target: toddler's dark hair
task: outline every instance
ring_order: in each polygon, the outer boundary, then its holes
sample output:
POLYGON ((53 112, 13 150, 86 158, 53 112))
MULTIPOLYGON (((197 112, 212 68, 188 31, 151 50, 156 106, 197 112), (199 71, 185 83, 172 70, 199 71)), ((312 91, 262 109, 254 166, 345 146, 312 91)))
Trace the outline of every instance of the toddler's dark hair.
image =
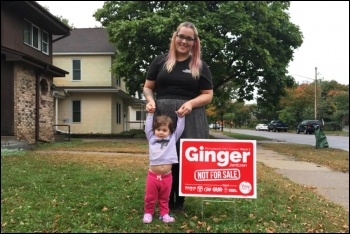
POLYGON ((153 123, 153 130, 154 130, 160 127, 160 126, 167 125, 170 131, 170 133, 173 133, 174 131, 174 127, 172 119, 168 116, 164 115, 158 115, 160 116, 156 116, 153 123))

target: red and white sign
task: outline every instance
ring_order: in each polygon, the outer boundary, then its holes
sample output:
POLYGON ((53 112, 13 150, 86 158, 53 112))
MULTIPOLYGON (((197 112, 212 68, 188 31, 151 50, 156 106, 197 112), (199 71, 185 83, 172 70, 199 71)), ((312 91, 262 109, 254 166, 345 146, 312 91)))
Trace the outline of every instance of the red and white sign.
POLYGON ((179 196, 207 197, 247 198, 257 198, 256 171, 256 140, 250 140, 203 139, 202 139, 180 139, 180 155, 179 196))

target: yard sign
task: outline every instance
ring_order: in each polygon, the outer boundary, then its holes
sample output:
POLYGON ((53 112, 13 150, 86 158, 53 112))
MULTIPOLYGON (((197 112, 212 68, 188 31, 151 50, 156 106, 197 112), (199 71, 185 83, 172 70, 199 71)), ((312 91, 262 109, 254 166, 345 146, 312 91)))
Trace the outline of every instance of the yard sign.
POLYGON ((183 196, 202 197, 215 197, 238 198, 257 198, 256 171, 256 141, 248 140, 200 139, 180 139, 180 172, 179 195, 183 196))

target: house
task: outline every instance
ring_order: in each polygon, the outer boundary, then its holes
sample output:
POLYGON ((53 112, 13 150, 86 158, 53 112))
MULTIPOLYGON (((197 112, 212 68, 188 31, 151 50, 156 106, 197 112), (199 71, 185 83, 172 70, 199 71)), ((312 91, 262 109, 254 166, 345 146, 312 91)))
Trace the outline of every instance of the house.
POLYGON ((39 141, 49 142, 54 140, 54 133, 53 129, 54 121, 54 99, 52 95, 53 91, 53 77, 57 77, 57 80, 69 73, 68 72, 52 64, 52 43, 70 35, 70 28, 49 12, 39 4, 34 1, 1 1, 1 129, 2 147, 12 141, 23 142, 29 145, 37 143, 39 141))
POLYGON ((112 64, 116 54, 116 50, 113 45, 109 40, 108 31, 104 28, 76 28, 71 30, 71 35, 54 43, 53 48, 53 64, 69 72, 64 78, 54 78, 55 89, 54 93, 55 97, 55 110, 56 116, 55 125, 58 132, 65 132, 69 131, 75 134, 113 134, 118 133, 132 129, 142 129, 143 125, 142 112, 144 112, 144 101, 129 95, 126 91, 125 85, 123 81, 111 71, 112 64))

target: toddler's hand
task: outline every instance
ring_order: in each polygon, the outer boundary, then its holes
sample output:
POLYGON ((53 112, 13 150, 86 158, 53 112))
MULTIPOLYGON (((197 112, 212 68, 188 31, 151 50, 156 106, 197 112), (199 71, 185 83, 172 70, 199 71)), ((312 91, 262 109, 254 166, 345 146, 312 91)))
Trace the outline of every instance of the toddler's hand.
POLYGON ((177 116, 181 118, 185 116, 186 115, 182 115, 177 111, 174 112, 178 115, 177 116))

